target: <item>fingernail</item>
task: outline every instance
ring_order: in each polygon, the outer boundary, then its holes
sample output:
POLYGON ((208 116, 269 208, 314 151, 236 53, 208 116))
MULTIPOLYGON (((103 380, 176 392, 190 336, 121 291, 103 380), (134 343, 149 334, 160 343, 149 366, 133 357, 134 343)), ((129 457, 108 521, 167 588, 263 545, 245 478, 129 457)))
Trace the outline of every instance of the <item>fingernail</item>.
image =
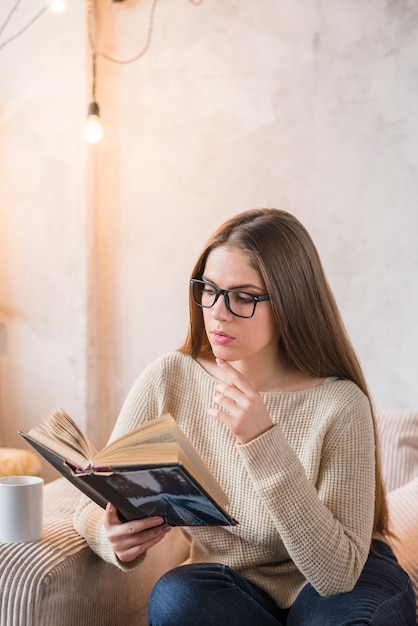
POLYGON ((221 358, 216 357, 218 358, 216 358, 216 363, 219 365, 221 365, 225 363, 225 360, 221 358))

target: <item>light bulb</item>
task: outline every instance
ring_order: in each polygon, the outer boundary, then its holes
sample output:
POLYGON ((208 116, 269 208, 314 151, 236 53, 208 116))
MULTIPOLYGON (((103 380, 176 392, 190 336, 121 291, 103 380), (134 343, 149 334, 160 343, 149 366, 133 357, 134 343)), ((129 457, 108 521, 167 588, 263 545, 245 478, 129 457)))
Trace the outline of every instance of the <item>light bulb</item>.
POLYGON ((67 7, 67 1, 65 0, 49 0, 49 7, 53 12, 57 13, 61 13, 65 11, 67 7))
POLYGON ((84 139, 90 144, 94 144, 98 142, 102 139, 103 135, 103 129, 100 117, 100 113, 98 103, 94 101, 89 104, 88 111, 88 115, 84 129, 83 134, 84 139))

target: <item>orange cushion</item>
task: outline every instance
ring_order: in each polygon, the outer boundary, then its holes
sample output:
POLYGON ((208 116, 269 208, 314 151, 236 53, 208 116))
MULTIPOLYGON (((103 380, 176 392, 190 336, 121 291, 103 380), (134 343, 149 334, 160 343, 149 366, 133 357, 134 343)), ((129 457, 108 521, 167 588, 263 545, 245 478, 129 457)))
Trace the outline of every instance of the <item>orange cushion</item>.
POLYGON ((34 452, 13 448, 0 448, 0 476, 27 475, 41 476, 42 472, 42 467, 40 459, 34 452))

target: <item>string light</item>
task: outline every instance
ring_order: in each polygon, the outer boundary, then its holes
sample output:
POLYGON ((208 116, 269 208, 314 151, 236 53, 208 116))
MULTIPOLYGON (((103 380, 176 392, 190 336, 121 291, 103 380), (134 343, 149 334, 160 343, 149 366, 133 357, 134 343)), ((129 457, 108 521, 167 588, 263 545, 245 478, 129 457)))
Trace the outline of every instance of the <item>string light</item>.
POLYGON ((91 101, 89 105, 87 118, 83 133, 84 139, 91 144, 98 143, 103 138, 103 129, 100 117, 100 109, 96 99, 95 91, 96 85, 96 57, 101 56, 111 62, 119 64, 127 64, 135 62, 147 52, 150 46, 151 42, 155 11, 158 0, 152 0, 147 35, 145 44, 141 51, 132 58, 124 60, 120 60, 110 56, 103 52, 97 50, 93 34, 93 29, 94 15, 93 8, 94 0, 87 0, 87 14, 88 36, 89 41, 92 52, 92 94, 91 101))
MULTIPOLYGON (((158 0, 152 0, 151 4, 149 20, 146 41, 144 46, 135 56, 128 59, 118 59, 96 49, 93 33, 93 8, 94 0, 86 0, 87 10, 88 37, 92 53, 92 87, 91 100, 88 107, 87 119, 83 133, 85 140, 90 143, 96 143, 102 139, 103 135, 103 129, 100 117, 100 109, 96 99, 95 91, 96 83, 96 57, 101 56, 108 61, 119 64, 129 64, 135 62, 145 55, 150 47, 154 23, 155 12, 158 0)), ((63 13, 67 7, 67 0, 48 0, 48 4, 40 9, 20 30, 4 41, 0 43, 0 50, 23 34, 48 8, 55 13, 63 13)), ((0 26, 0 36, 1 36, 11 18, 16 11, 22 0, 16 0, 16 1, 5 20, 0 26)), ((202 4, 203 0, 187 0, 192 4, 197 6, 202 4)))
MULTIPOLYGON (((143 56, 144 56, 150 47, 151 43, 154 21, 155 12, 158 0, 152 0, 146 39, 144 47, 134 56, 130 58, 122 60, 111 56, 102 51, 97 50, 94 39, 93 32, 94 13, 93 10, 93 0, 87 0, 87 14, 88 36, 91 49, 95 55, 100 56, 109 61, 116 64, 129 64, 138 60, 143 56)), ((188 0, 192 3, 192 0, 188 0)))
MULTIPOLYGON (((32 24, 36 22, 39 17, 46 11, 48 7, 46 6, 41 9, 30 19, 28 23, 24 26, 17 32, 1 43, 0 44, 0 50, 23 34, 32 24)), ((1 36, 12 16, 17 9, 21 1, 22 0, 16 0, 15 4, 10 11, 8 15, 3 23, 0 27, 0 36, 1 36)))
MULTIPOLYGON (((48 8, 57 13, 61 13, 67 8, 67 0, 49 0, 49 4, 43 7, 17 32, 4 41, 0 43, 0 50, 20 36, 46 12, 48 8)), ((22 0, 17 0, 6 17, 2 25, 0 25, 0 36, 1 36, 11 18, 18 8, 22 0)))
POLYGON ((99 142, 103 137, 103 128, 100 117, 100 111, 99 106, 96 101, 92 101, 89 105, 88 110, 88 114, 86 122, 84 129, 83 134, 84 139, 90 144, 94 144, 99 142))
MULTIPOLYGON (((133 63, 143 57, 150 48, 154 24, 155 13, 158 0, 152 0, 151 5, 147 32, 145 44, 141 50, 133 57, 126 59, 119 59, 111 56, 102 51, 97 50, 93 34, 94 16, 94 0, 86 0, 88 37, 93 58, 92 87, 92 100, 89 105, 88 112, 88 116, 84 131, 84 138, 91 143, 95 143, 101 140, 103 133, 100 117, 100 109, 95 97, 96 71, 96 57, 100 56, 110 62, 121 65, 133 63)), ((203 0, 187 0, 192 4, 199 6, 203 0)))
POLYGON ((58 13, 62 13, 66 10, 67 6, 67 1, 65 0, 49 0, 49 7, 53 12, 58 13))
POLYGON ((103 128, 100 117, 100 109, 96 99, 96 52, 93 50, 92 57, 92 73, 91 96, 91 100, 88 107, 87 118, 83 132, 84 139, 90 144, 98 143, 103 137, 103 128))

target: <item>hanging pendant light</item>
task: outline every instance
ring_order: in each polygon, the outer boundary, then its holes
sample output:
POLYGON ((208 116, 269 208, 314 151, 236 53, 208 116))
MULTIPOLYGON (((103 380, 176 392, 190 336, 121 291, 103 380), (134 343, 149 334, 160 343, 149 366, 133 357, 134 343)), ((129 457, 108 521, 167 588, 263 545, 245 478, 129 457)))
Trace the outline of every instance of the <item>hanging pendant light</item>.
POLYGON ((83 132, 83 136, 86 141, 91 144, 99 143, 103 137, 103 128, 100 117, 100 111, 99 106, 96 101, 91 101, 88 107, 88 113, 87 118, 83 132))
POLYGON ((49 0, 49 7, 53 12, 58 13, 62 13, 66 10, 67 6, 67 1, 65 0, 49 0))
POLYGON ((83 136, 86 142, 93 144, 100 142, 103 137, 103 128, 100 116, 100 109, 96 99, 96 53, 93 51, 92 58, 92 79, 91 100, 88 107, 87 118, 83 132, 83 136))

